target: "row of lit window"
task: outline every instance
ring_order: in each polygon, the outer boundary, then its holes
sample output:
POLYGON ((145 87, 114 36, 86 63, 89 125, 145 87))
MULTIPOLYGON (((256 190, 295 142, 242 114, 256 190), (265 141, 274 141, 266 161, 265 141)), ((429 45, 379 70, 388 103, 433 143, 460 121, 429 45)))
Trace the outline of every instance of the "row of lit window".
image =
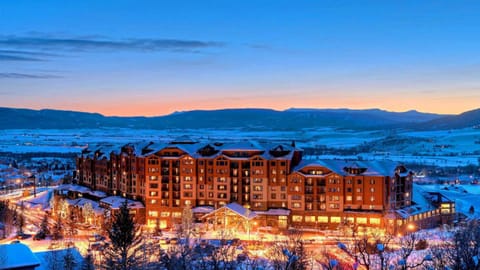
MULTIPOLYGON (((340 223, 342 220, 342 218, 338 216, 305 216, 305 217, 298 215, 293 215, 292 218, 292 222, 302 222, 304 219, 306 223, 307 222, 330 223, 340 223)), ((380 225, 382 219, 378 218, 370 217, 371 218, 363 217, 347 217, 343 219, 349 222, 359 224, 368 224, 366 223, 373 225, 380 225)))

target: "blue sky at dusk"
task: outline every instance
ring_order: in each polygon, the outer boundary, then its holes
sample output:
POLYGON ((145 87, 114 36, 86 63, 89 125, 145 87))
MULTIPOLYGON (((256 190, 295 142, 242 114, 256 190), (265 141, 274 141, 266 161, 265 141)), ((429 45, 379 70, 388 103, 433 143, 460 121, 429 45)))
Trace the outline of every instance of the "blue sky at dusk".
POLYGON ((50 108, 97 112, 107 115, 162 115, 181 110, 252 107, 283 109, 293 107, 324 108, 379 108, 394 111, 415 110, 442 113, 458 113, 480 107, 480 2, 475 1, 165 1, 25 1, 3 1, 0 5, 0 107, 50 108))

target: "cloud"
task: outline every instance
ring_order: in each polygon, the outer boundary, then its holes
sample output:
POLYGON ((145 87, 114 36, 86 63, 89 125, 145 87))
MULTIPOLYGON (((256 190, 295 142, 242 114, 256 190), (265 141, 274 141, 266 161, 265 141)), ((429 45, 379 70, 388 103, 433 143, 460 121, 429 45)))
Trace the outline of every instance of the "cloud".
POLYGON ((0 61, 46 61, 47 56, 48 57, 58 56, 60 55, 54 54, 34 51, 14 50, 10 50, 0 49, 0 61))
POLYGON ((2 54, 0 51, 0 61, 42 61, 44 60, 39 58, 27 56, 16 55, 2 54))
POLYGON ((226 46, 222 42, 176 39, 141 39, 137 38, 121 39, 121 40, 103 37, 96 37, 92 36, 88 37, 53 37, 49 35, 41 36, 0 36, 0 46, 11 48, 16 48, 40 50, 71 51, 89 52, 104 51, 126 51, 149 52, 158 51, 181 52, 197 52, 202 49, 221 47, 226 46))
POLYGON ((44 74, 37 74, 17 73, 10 73, 6 72, 8 73, 0 73, 0 79, 44 79, 61 78, 61 76, 44 74))

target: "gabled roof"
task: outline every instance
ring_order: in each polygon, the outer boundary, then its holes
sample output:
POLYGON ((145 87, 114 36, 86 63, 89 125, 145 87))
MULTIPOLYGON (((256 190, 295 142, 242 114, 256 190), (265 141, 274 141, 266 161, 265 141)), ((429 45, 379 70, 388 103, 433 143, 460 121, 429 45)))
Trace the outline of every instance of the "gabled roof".
POLYGON ((231 143, 225 144, 220 147, 220 150, 223 151, 261 151, 266 150, 257 144, 249 141, 243 141, 245 142, 231 143))
POLYGON ((72 199, 67 199, 68 204, 71 205, 77 206, 83 208, 88 202, 92 207, 93 211, 98 215, 102 215, 104 213, 104 209, 100 207, 98 202, 84 198, 77 198, 77 199, 70 200, 72 199))
POLYGON ((215 215, 217 212, 221 212, 222 211, 227 210, 231 211, 240 216, 246 219, 250 220, 256 217, 257 215, 255 212, 248 209, 237 203, 233 202, 232 202, 205 215, 202 217, 204 218, 207 216, 215 215))
POLYGON ((291 211, 292 210, 277 208, 273 209, 270 209, 266 211, 254 211, 259 215, 278 216, 289 216, 291 211))
POLYGON ((27 268, 36 267, 40 266, 40 262, 38 258, 34 255, 30 248, 26 245, 21 243, 17 243, 13 244, 8 244, 0 245, 0 255, 1 253, 0 269, 22 269, 27 268))
POLYGON ((89 193, 92 192, 90 188, 74 184, 62 184, 55 188, 55 190, 65 190, 75 192, 85 193, 89 193))
MULTIPOLYGON (((119 209, 124 202, 125 200, 125 198, 118 196, 112 196, 101 199, 100 202, 101 202, 109 205, 111 209, 119 209)), ((131 200, 127 200, 127 204, 129 209, 133 209, 144 208, 144 205, 140 202, 131 200)))
MULTIPOLYGON (((357 161, 329 160, 302 160, 299 165, 294 168, 294 171, 299 171, 306 167, 313 166, 325 167, 337 174, 344 176, 353 175, 356 174, 351 174, 344 168, 365 168, 366 170, 357 175, 370 176, 392 176, 395 174, 396 168, 400 165, 396 162, 390 161, 357 161)), ((400 174, 404 176, 408 174, 408 171, 400 174)))

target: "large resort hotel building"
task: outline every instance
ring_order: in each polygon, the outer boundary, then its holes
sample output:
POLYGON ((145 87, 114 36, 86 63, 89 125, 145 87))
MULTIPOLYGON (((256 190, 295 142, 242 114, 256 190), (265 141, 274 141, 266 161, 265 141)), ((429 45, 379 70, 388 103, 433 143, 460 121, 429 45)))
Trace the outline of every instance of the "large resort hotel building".
MULTIPOLYGON (((250 221, 256 226, 283 230, 291 227, 325 229, 335 229, 346 223, 357 225, 366 228, 385 228, 399 233, 412 224, 420 227, 434 226, 440 223, 450 222, 455 210, 454 203, 438 193, 414 193, 413 175, 403 165, 388 161, 301 160, 303 151, 293 144, 263 144, 248 142, 230 144, 193 142, 188 140, 165 143, 128 144, 123 146, 88 148, 77 158, 76 185, 67 185, 66 189, 79 190, 78 186, 112 198, 127 198, 144 204, 143 208, 134 210, 140 220, 150 227, 171 228, 181 222, 183 209, 190 206, 197 219, 213 223, 221 223, 222 219, 211 220, 221 213, 229 213, 250 221)), ((107 199, 97 198, 101 202, 107 199)))

